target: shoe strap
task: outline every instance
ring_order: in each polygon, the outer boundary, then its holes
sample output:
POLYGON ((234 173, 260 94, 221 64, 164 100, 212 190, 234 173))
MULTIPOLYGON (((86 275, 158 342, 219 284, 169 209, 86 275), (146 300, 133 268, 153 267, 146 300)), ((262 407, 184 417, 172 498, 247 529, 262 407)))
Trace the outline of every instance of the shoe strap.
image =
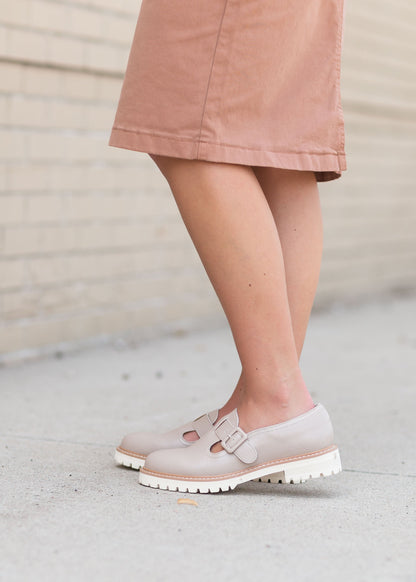
POLYGON ((210 430, 212 429, 213 423, 210 418, 209 414, 204 414, 193 421, 192 424, 193 430, 195 430, 200 438, 210 430))
POLYGON ((214 430, 216 435, 220 440, 225 451, 230 454, 234 454, 243 462, 248 464, 254 462, 257 458, 257 451, 250 443, 248 439, 248 435, 239 427, 232 422, 228 416, 226 416, 215 426, 214 430))

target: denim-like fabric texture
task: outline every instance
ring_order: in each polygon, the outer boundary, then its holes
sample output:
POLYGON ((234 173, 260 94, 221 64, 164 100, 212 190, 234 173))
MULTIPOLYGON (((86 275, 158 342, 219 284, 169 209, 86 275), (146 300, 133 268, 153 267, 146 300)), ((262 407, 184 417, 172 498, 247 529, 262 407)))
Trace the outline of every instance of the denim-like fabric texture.
POLYGON ((169 0, 143 0, 130 53, 129 60, 110 138, 109 145, 154 154, 229 163, 315 171, 318 182, 338 179, 346 168, 344 121, 340 91, 341 58, 344 18, 344 0, 169 0))

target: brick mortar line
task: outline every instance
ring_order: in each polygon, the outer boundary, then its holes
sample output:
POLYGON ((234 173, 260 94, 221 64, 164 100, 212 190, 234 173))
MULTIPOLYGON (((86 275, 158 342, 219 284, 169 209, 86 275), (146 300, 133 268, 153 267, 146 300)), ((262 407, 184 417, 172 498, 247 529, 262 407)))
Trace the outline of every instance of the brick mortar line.
MULTIPOLYGON (((380 73, 379 78, 384 79, 388 79, 388 73, 385 72, 391 67, 395 72, 405 72, 409 74, 414 73, 414 67, 410 59, 409 62, 399 58, 393 57, 380 56, 376 51, 368 51, 364 53, 368 58, 368 62, 372 64, 375 63, 382 69, 383 73, 380 73)), ((356 49, 353 43, 349 43, 348 50, 343 51, 342 64, 342 70, 341 83, 343 78, 343 72, 347 67, 350 71, 363 56, 363 49, 356 49)))
MULTIPOLYGON (((89 287, 94 284, 102 286, 105 285, 114 285, 114 277, 95 277, 87 279, 78 279, 70 281, 64 281, 53 284, 47 284, 41 283, 34 285, 25 284, 24 286, 12 287, 0 289, 0 297, 9 294, 34 292, 54 290, 60 290, 64 287, 67 288, 68 284, 73 285, 85 284, 89 287)), ((123 274, 117 275, 117 282, 129 283, 134 282, 140 283, 144 281, 149 282, 169 279, 178 272, 178 268, 167 267, 166 269, 161 269, 149 271, 141 271, 139 274, 133 271, 128 274, 123 274)), ((181 270, 181 276, 189 275, 200 276, 200 269, 184 266, 181 270)))
POLYGON ((104 37, 100 38, 71 33, 67 33, 57 30, 52 30, 46 27, 28 26, 15 23, 8 23, 0 22, 0 29, 2 28, 8 30, 18 30, 22 32, 27 32, 33 34, 38 34, 42 37, 56 37, 68 40, 72 40, 102 45, 106 47, 114 47, 128 50, 130 46, 130 42, 124 42, 113 40, 109 40, 104 37))
MULTIPOLYGON (((353 30, 349 29, 348 32, 349 36, 359 36, 361 40, 369 40, 379 42, 380 45, 398 47, 406 49, 406 51, 409 51, 409 47, 406 42, 402 41, 401 37, 395 36, 387 37, 377 29, 370 30, 361 22, 359 21, 354 24, 353 30)), ((366 54, 372 55, 374 51, 368 48, 366 54)), ((411 59, 408 60, 411 62, 411 59)))
POLYGON ((39 252, 35 253, 25 252, 11 256, 7 256, 3 254, 0 258, 0 262, 25 259, 50 259, 55 258, 61 260, 71 258, 84 258, 89 256, 96 258, 103 256, 111 256, 125 254, 131 254, 145 252, 147 255, 149 250, 162 251, 166 252, 171 251, 185 250, 191 248, 189 239, 185 239, 175 245, 172 241, 166 241, 158 244, 151 240, 147 245, 118 247, 111 246, 109 247, 93 247, 70 250, 64 250, 57 252, 39 252))
MULTIPOLYGON (((160 307, 158 300, 163 299, 163 306, 168 307, 177 303, 176 299, 182 299, 183 304, 189 304, 189 294, 184 294, 183 290, 180 290, 176 293, 171 293, 166 301, 166 294, 161 294, 156 296, 152 295, 142 298, 134 302, 130 301, 126 303, 122 298, 120 302, 114 301, 106 302, 99 305, 88 305, 76 308, 68 309, 59 312, 51 313, 48 307, 41 309, 41 313, 35 315, 18 318, 13 318, 9 320, 2 318, 0 332, 12 328, 25 327, 39 323, 64 323, 68 321, 68 317, 84 319, 116 312, 120 314, 126 312, 148 310, 152 305, 152 301, 154 307, 160 307)), ((193 296, 200 300, 201 298, 200 291, 192 292, 193 296)), ((72 307, 72 302, 66 306, 72 307)))
MULTIPOLYGON (((115 169, 136 168, 143 169, 145 165, 139 164, 135 159, 135 162, 127 161, 123 159, 115 160, 108 160, 98 159, 90 160, 83 158, 66 162, 65 158, 53 159, 53 166, 61 168, 72 168, 75 166, 85 169, 92 168, 111 168, 115 169)), ((28 160, 22 161, 22 158, 17 158, 13 160, 4 158, 0 158, 0 168, 3 166, 7 168, 11 166, 21 166, 23 170, 29 164, 33 166, 44 168, 50 167, 50 159, 40 159, 35 162, 28 160)), ((119 188, 117 192, 123 192, 123 189, 119 188)), ((135 152, 139 154, 141 152, 135 152)))
MULTIPOLYGON (((82 283, 113 286, 119 282, 135 282, 140 283, 144 281, 148 282, 165 280, 175 274, 178 270, 177 268, 167 267, 162 269, 141 271, 139 272, 133 271, 128 274, 121 274, 117 276, 117 280, 110 276, 98 277, 94 277, 84 280, 73 280, 72 284, 77 286, 82 283)), ((57 283, 40 283, 35 286, 29 286, 25 285, 25 288, 19 287, 20 293, 34 292, 48 290, 57 290, 62 289, 63 284, 67 288, 66 282, 59 282, 57 283)), ((199 276, 201 272, 199 266, 192 267, 188 265, 181 268, 181 275, 186 275, 199 276)), ((7 288, 0 290, 0 294, 11 293, 7 288)))
POLYGON ((112 15, 125 17, 126 19, 138 14, 138 10, 135 12, 116 10, 106 7, 98 7, 94 5, 83 3, 78 2, 76 5, 72 2, 67 0, 43 0, 53 4, 61 6, 64 5, 72 8, 75 6, 84 9, 88 11, 107 14, 112 15))
POLYGON ((25 260, 32 261, 49 259, 54 260, 61 260, 75 258, 93 257, 97 259, 103 256, 110 256, 123 254, 144 253, 149 256, 150 251, 162 251, 169 257, 168 251, 174 251, 185 250, 189 248, 188 242, 185 238, 183 245, 174 246, 174 241, 167 240, 158 245, 154 242, 150 242, 146 245, 111 247, 90 247, 82 249, 76 249, 72 250, 64 249, 58 252, 33 252, 27 251, 23 253, 10 254, 8 255, 3 254, 0 260, 0 265, 3 260, 7 261, 18 260, 25 260))
MULTIPOLYGON (((62 198, 68 197, 85 198, 87 192, 89 197, 95 197, 98 195, 100 199, 104 197, 112 197, 121 198, 124 196, 138 198, 145 203, 149 199, 158 198, 161 202, 171 197, 155 192, 138 191, 137 187, 132 186, 131 190, 123 191, 116 186, 110 191, 103 190, 102 187, 92 188, 85 187, 81 190, 77 190, 53 188, 48 186, 44 188, 25 190, 26 189, 8 190, 2 190, 0 193, 0 199, 14 197, 18 195, 25 197, 35 197, 38 195, 47 196, 55 198, 58 196, 62 198)), ((391 191, 390 188, 386 194, 386 201, 391 203, 391 191)), ((362 208, 362 202, 360 201, 353 205, 358 208, 362 208)), ((409 200, 414 201, 414 195, 409 192, 409 200)), ((333 207, 337 212, 339 209, 339 202, 337 207, 333 207)), ((161 216, 159 212, 155 217, 161 216)), ((143 220, 147 219, 144 215, 143 220)), ((378 194, 376 199, 379 200, 378 194)))
MULTIPOLYGON (((399 17, 393 19, 383 15, 385 14, 380 10, 375 14, 373 10, 364 8, 360 4, 356 3, 350 15, 348 15, 350 19, 349 22, 356 22, 360 23, 364 21, 369 21, 374 25, 385 25, 391 29, 392 24, 397 26, 395 32, 400 33, 403 29, 414 33, 414 28, 412 24, 408 24, 407 20, 399 17)), ((414 16, 414 11, 411 7, 412 16, 414 16)), ((402 3, 401 6, 407 6, 402 3)))
POLYGON ((60 137, 64 131, 67 136, 71 137, 76 136, 91 135, 102 138, 111 132, 111 126, 106 129, 85 129, 81 127, 77 128, 64 126, 62 127, 46 127, 41 125, 37 126, 11 125, 0 123, 0 131, 12 131, 16 133, 21 133, 52 134, 58 134, 60 137))
POLYGON ((26 101, 35 102, 54 102, 67 104, 84 105, 94 108, 102 105, 109 108, 113 107, 115 112, 116 103, 116 99, 108 100, 103 99, 98 95, 90 98, 80 97, 72 97, 65 95, 65 93, 52 95, 39 93, 25 92, 21 89, 17 91, 1 91, 0 87, 0 97, 7 99, 19 98, 26 101))
POLYGON ((12 57, 0 56, 0 63, 6 63, 17 64, 34 68, 37 68, 79 73, 89 75, 94 75, 99 77, 103 77, 120 79, 124 79, 124 70, 119 72, 107 70, 98 69, 91 67, 60 64, 47 62, 43 62, 27 59, 16 58, 12 57))
MULTIPOLYGON (((27 231, 31 229, 66 228, 71 229, 81 227, 89 228, 100 227, 110 227, 114 225, 116 227, 124 227, 128 226, 135 227, 148 226, 150 221, 152 227, 158 228, 168 226, 172 227, 176 226, 185 233, 186 232, 182 227, 175 216, 167 215, 171 220, 165 220, 158 215, 155 216, 155 220, 149 221, 149 217, 138 215, 137 220, 132 218, 102 219, 82 219, 69 221, 62 223, 61 217, 55 220, 45 221, 32 221, 10 222, 0 222, 0 228, 11 229, 23 229, 27 231)), ((365 220, 364 224, 368 224, 365 220)))
MULTIPOLYGON (((6 318, 4 313, 0 319, 1 327, 7 326, 11 327, 15 325, 20 325, 24 322, 40 321, 49 318, 50 315, 52 320, 54 313, 51 313, 49 307, 43 307, 42 310, 48 309, 45 313, 37 314, 32 317, 22 317, 18 318, 14 317, 6 318)), ((190 294, 200 298, 200 294, 202 289, 210 292, 206 295, 211 295, 210 287, 204 284, 194 290, 181 289, 176 292, 175 297, 181 297, 186 299, 190 294)), ((118 304, 116 301, 107 302, 103 304, 111 307, 129 305, 128 303, 125 303, 125 298, 122 298, 118 304)), ((66 309, 61 313, 62 315, 61 319, 67 319, 68 314, 73 313, 71 311, 72 301, 66 304, 66 309)), ((152 294, 137 300, 133 305, 138 305, 138 303, 154 298, 154 294, 152 294)), ((95 306, 88 303, 84 308, 84 314, 88 314, 95 306)), ((63 287, 51 288, 42 288, 41 291, 61 291, 63 287)), ((160 291, 161 294, 156 297, 161 297, 166 298, 166 294, 160 291)), ((99 283, 100 287, 107 281, 103 281, 99 283)), ((68 288, 66 284, 64 288, 68 288)), ((40 287, 35 288, 39 289, 40 287)))
POLYGON ((416 107, 402 106, 398 104, 388 103, 383 103, 371 101, 370 99, 366 101, 349 97, 344 97, 343 95, 342 100, 343 108, 347 116, 349 112, 357 113, 363 113, 368 117, 378 117, 382 116, 384 120, 404 118, 407 122, 412 121, 413 116, 416 123, 416 107))
MULTIPOLYGON (((335 270, 342 271, 342 263, 346 261, 351 263, 352 266, 358 269, 369 264, 378 266, 383 265, 386 259, 398 259, 406 261, 415 257, 415 251, 409 251, 408 253, 404 253, 402 249, 389 252, 383 252, 383 255, 373 253, 369 256, 356 255, 352 258, 350 257, 350 253, 340 256, 340 248, 333 248, 327 247, 325 251, 325 256, 322 265, 322 277, 323 277, 329 274, 332 276, 335 270), (332 256, 329 256, 330 252, 332 256)), ((404 273, 408 276, 416 279, 416 275, 412 273, 404 273)), ((348 282, 351 282, 354 278, 351 273, 348 276, 348 282)), ((346 251, 350 251, 352 247, 343 247, 346 251)), ((389 277, 385 273, 382 277, 389 277)), ((373 250, 377 249, 377 244, 375 244, 375 249, 370 249, 373 250)), ((361 280, 363 277, 357 277, 361 280)), ((369 240, 374 240, 370 238, 369 240)))

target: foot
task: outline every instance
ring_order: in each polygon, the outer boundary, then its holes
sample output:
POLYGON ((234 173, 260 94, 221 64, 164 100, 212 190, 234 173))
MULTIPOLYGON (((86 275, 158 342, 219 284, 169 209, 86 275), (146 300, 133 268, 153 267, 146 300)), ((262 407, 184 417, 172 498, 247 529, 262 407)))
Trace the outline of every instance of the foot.
POLYGON ((302 398, 292 398, 288 400, 271 399, 257 400, 245 398, 241 401, 238 410, 241 428, 247 432, 260 428, 284 422, 302 414, 312 409, 315 405, 309 393, 302 398))
MULTIPOLYGON (((271 391, 261 390, 262 386, 260 384, 250 391, 246 388, 241 391, 238 404, 236 406, 239 417, 239 425, 246 433, 254 430, 284 422, 311 410, 315 405, 311 396, 307 389, 299 368, 296 368, 293 373, 284 380, 283 379, 278 387, 271 391)), ((212 452, 217 452, 221 450, 223 446, 219 443, 213 446, 212 452)))

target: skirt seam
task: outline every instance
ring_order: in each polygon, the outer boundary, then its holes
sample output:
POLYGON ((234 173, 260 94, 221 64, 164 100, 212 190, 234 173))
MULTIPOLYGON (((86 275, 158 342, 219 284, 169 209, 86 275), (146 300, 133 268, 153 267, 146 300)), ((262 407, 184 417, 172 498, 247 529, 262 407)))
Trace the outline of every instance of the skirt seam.
POLYGON ((224 18, 228 3, 228 0, 225 0, 223 10, 219 27, 216 40, 212 58, 210 70, 202 109, 201 119, 199 131, 199 138, 196 143, 197 143, 197 149, 196 156, 199 157, 199 146, 201 142, 200 138, 202 134, 203 121, 205 116, 206 108, 211 81, 212 76, 220 37, 223 25, 224 18))

